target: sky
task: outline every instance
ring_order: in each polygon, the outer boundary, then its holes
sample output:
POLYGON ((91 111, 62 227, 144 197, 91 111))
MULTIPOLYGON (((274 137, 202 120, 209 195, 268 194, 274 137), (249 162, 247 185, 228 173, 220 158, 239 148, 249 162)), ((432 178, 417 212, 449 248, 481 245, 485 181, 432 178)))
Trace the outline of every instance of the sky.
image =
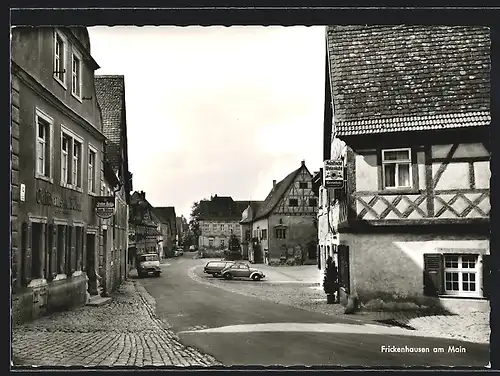
POLYGON ((311 173, 318 171, 322 164, 325 40, 325 28, 318 26, 271 27, 249 26, 228 27, 122 26, 89 27, 92 55, 100 66, 96 74, 125 75, 129 169, 133 174, 133 190, 145 191, 147 200, 154 206, 174 206, 178 216, 183 215, 189 219, 192 204, 211 195, 230 196, 235 200, 264 200, 271 189, 273 179, 279 181, 298 167, 303 159, 311 173))

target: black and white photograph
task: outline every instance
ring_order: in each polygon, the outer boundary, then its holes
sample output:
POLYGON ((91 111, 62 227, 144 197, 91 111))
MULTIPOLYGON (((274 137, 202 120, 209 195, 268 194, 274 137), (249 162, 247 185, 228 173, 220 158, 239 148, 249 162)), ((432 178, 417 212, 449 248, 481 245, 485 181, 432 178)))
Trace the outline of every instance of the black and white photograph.
POLYGON ((11 369, 71 367, 75 369, 199 369, 301 367, 474 367, 484 369, 490 367, 490 297, 493 287, 490 256, 491 60, 492 30, 486 25, 355 24, 287 25, 113 25, 47 25, 34 27, 10 25, 10 265, 11 369))

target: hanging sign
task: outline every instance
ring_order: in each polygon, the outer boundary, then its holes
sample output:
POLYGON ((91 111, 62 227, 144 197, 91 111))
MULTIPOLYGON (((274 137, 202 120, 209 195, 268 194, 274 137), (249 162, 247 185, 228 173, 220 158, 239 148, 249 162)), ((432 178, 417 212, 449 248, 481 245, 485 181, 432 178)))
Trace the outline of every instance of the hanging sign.
POLYGON ((94 198, 95 206, 95 212, 97 216, 103 219, 107 219, 113 216, 115 212, 115 196, 99 196, 94 198))
POLYGON ((324 160, 324 188, 342 188, 344 185, 344 165, 342 159, 335 160, 324 160))

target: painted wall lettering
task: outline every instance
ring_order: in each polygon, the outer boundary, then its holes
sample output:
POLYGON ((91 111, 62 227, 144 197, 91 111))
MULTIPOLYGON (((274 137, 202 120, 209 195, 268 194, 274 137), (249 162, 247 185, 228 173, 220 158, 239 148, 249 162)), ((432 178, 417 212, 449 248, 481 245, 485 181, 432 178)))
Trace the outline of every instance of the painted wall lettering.
POLYGON ((65 210, 71 210, 81 212, 82 208, 80 200, 75 196, 64 199, 58 195, 52 192, 39 188, 36 192, 36 202, 41 205, 53 207, 58 208, 65 210))

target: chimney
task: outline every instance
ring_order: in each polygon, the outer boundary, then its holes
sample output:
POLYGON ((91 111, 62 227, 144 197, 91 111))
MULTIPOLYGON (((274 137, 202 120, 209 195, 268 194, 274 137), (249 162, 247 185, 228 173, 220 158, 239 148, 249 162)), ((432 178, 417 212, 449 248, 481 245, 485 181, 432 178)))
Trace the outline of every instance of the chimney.
POLYGON ((145 192, 143 191, 140 192, 141 197, 145 200, 145 192))
POLYGON ((302 160, 301 162, 301 166, 305 166, 305 160, 302 160))
POLYGON ((276 186, 277 181, 275 180, 273 180, 273 190, 276 186))

